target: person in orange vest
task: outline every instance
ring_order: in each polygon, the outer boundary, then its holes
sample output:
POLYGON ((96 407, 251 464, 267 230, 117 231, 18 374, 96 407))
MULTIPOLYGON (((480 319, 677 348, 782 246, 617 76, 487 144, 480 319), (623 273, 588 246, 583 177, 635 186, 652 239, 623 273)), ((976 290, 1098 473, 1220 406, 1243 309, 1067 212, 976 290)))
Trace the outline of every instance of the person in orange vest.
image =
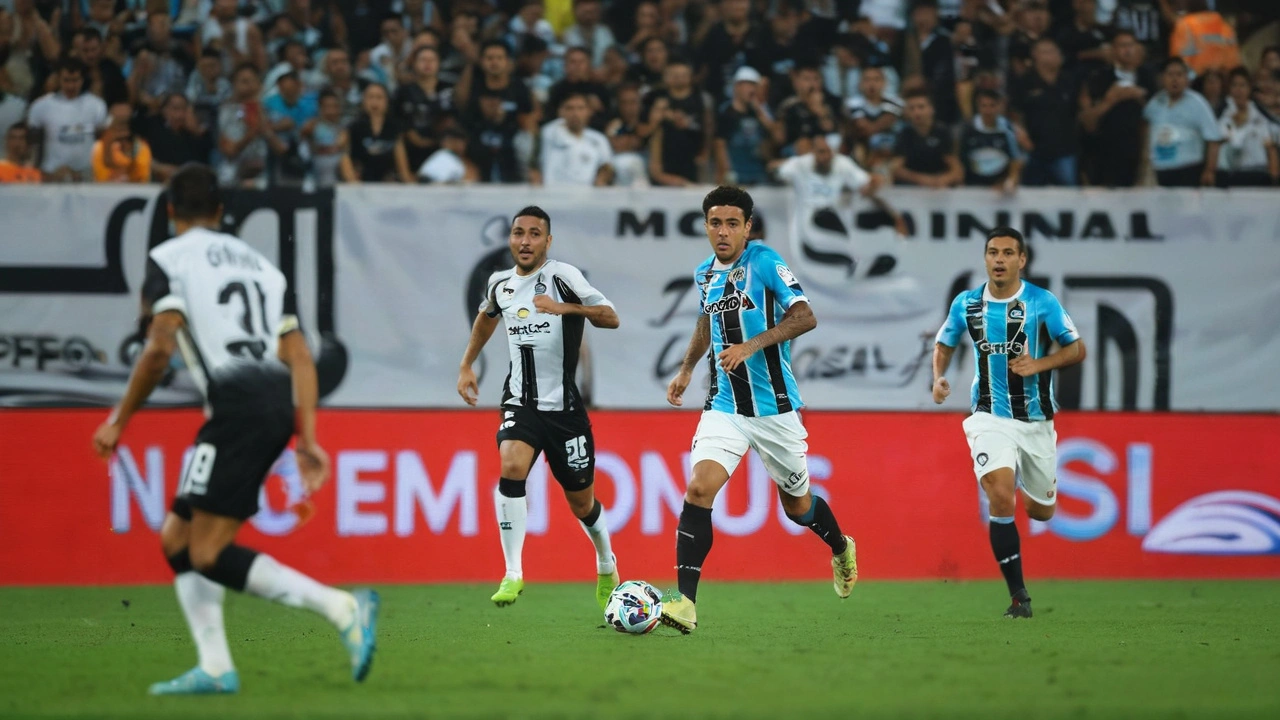
POLYGON ((1242 65, 1235 29, 1217 12, 1209 10, 1206 0, 1185 0, 1186 12, 1176 22, 1170 41, 1170 56, 1183 58, 1189 68, 1198 75, 1214 68, 1225 72, 1242 65))
POLYGON ((130 126, 132 107, 125 103, 118 103, 109 108, 110 123, 104 134, 94 145, 92 152, 92 167, 94 182, 147 183, 151 181, 152 156, 148 143, 134 135, 130 126))
POLYGON ((5 159, 0 160, 0 183, 41 183, 43 179, 41 171, 31 163, 31 152, 28 136, 28 130, 25 122, 18 122, 9 127, 5 135, 5 142, 6 154, 5 159))

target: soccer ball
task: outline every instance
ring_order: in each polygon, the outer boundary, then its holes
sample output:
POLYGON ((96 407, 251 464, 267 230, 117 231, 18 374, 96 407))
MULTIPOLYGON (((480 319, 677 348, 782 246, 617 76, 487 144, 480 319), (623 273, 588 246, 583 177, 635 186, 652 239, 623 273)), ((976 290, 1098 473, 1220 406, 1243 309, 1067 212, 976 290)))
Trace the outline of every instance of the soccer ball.
POLYGON ((653 630, 660 622, 662 611, 661 593, 651 585, 643 581, 631 580, 622 583, 613 590, 606 606, 604 615, 606 623, 619 632, 635 634, 644 634, 653 630))

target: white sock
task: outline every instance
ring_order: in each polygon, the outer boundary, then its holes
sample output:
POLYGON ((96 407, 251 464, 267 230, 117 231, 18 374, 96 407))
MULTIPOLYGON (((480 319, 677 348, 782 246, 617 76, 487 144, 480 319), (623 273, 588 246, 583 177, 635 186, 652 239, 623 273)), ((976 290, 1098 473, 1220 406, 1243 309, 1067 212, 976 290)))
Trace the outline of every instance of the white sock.
POLYGON ((601 575, 610 574, 616 570, 616 562, 611 547, 611 539, 608 528, 606 515, 602 505, 599 516, 594 525, 589 527, 580 520, 580 524, 591 540, 595 548, 597 561, 597 573, 601 575))
POLYGON ((500 538, 506 566, 506 576, 515 579, 523 578, 522 553, 526 532, 527 510, 527 497, 510 498, 503 495, 495 489, 495 507, 499 526, 500 538))
POLYGON ((224 587, 195 572, 183 572, 175 576, 174 582, 176 594, 197 649, 199 668, 216 678, 234 669, 225 633, 223 610, 224 587))
POLYGON ((245 592, 289 606, 308 609, 323 615, 340 631, 347 630, 355 620, 356 600, 350 593, 324 585, 277 561, 269 555, 259 554, 249 569, 245 592))

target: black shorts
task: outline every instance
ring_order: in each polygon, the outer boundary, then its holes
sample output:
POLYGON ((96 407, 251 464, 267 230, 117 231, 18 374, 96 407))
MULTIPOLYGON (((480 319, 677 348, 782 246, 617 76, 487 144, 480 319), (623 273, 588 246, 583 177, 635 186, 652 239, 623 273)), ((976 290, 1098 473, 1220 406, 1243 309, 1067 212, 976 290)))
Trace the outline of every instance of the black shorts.
POLYGON ((295 430, 290 379, 286 369, 282 378, 277 367, 259 371, 242 371, 233 377, 222 379, 211 378, 209 400, 212 414, 197 433, 194 452, 181 477, 177 494, 170 509, 179 516, 190 520, 191 508, 244 521, 258 512, 260 490, 271 468, 286 448, 295 430))
POLYGON ((594 443, 591 425, 585 409, 569 411, 542 411, 521 406, 502 406, 502 422, 496 438, 499 445, 505 440, 519 440, 533 447, 535 462, 539 453, 545 452, 552 475, 566 491, 578 491, 590 487, 593 483, 595 460, 594 443))

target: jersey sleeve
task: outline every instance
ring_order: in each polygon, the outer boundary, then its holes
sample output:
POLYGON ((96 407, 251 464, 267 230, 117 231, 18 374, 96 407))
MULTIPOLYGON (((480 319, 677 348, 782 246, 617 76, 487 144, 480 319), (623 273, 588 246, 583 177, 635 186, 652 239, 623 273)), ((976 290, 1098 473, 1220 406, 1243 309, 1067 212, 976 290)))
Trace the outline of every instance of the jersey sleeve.
POLYGON ((1053 340, 1061 346, 1066 346, 1080 339, 1080 335, 1072 320, 1057 298, 1051 293, 1046 292, 1043 299, 1043 320, 1053 340))
POLYGON ((297 305, 296 294, 292 285, 286 282, 283 297, 282 312, 279 326, 276 333, 278 337, 282 337, 294 331, 302 331, 301 323, 297 305))
POLYGON ((801 170, 801 164, 802 160, 801 156, 793 156, 782 163, 776 171, 779 178, 789 183, 794 182, 801 170))
POLYGON ((141 294, 144 307, 150 308, 150 314, 154 315, 168 311, 177 311, 187 316, 187 307, 181 292, 181 282, 153 257, 149 257, 141 294))
POLYGON ((556 271, 553 279, 562 298, 566 302, 574 302, 586 306, 603 306, 614 307, 613 303, 606 298, 602 293, 590 284, 580 270, 572 266, 560 264, 556 271))
POLYGON ((764 252, 760 252, 754 260, 752 271, 762 278, 766 287, 775 294, 777 300, 784 308, 788 309, 797 302, 809 302, 803 290, 792 272, 778 253, 767 247, 764 252))
POLYGON ((851 158, 840 156, 843 159, 849 161, 846 163, 842 163, 844 174, 844 180, 846 185, 854 191, 859 191, 871 182, 871 176, 851 158))
POLYGON ((497 289, 504 277, 502 273, 494 273, 489 279, 486 285, 486 293, 480 304, 478 311, 483 313, 490 318, 496 318, 501 314, 501 310, 497 302, 497 289))
POLYGON ((964 297, 965 293, 961 293, 952 301, 947 317, 935 338, 936 343, 953 348, 957 346, 966 328, 965 318, 964 297))

